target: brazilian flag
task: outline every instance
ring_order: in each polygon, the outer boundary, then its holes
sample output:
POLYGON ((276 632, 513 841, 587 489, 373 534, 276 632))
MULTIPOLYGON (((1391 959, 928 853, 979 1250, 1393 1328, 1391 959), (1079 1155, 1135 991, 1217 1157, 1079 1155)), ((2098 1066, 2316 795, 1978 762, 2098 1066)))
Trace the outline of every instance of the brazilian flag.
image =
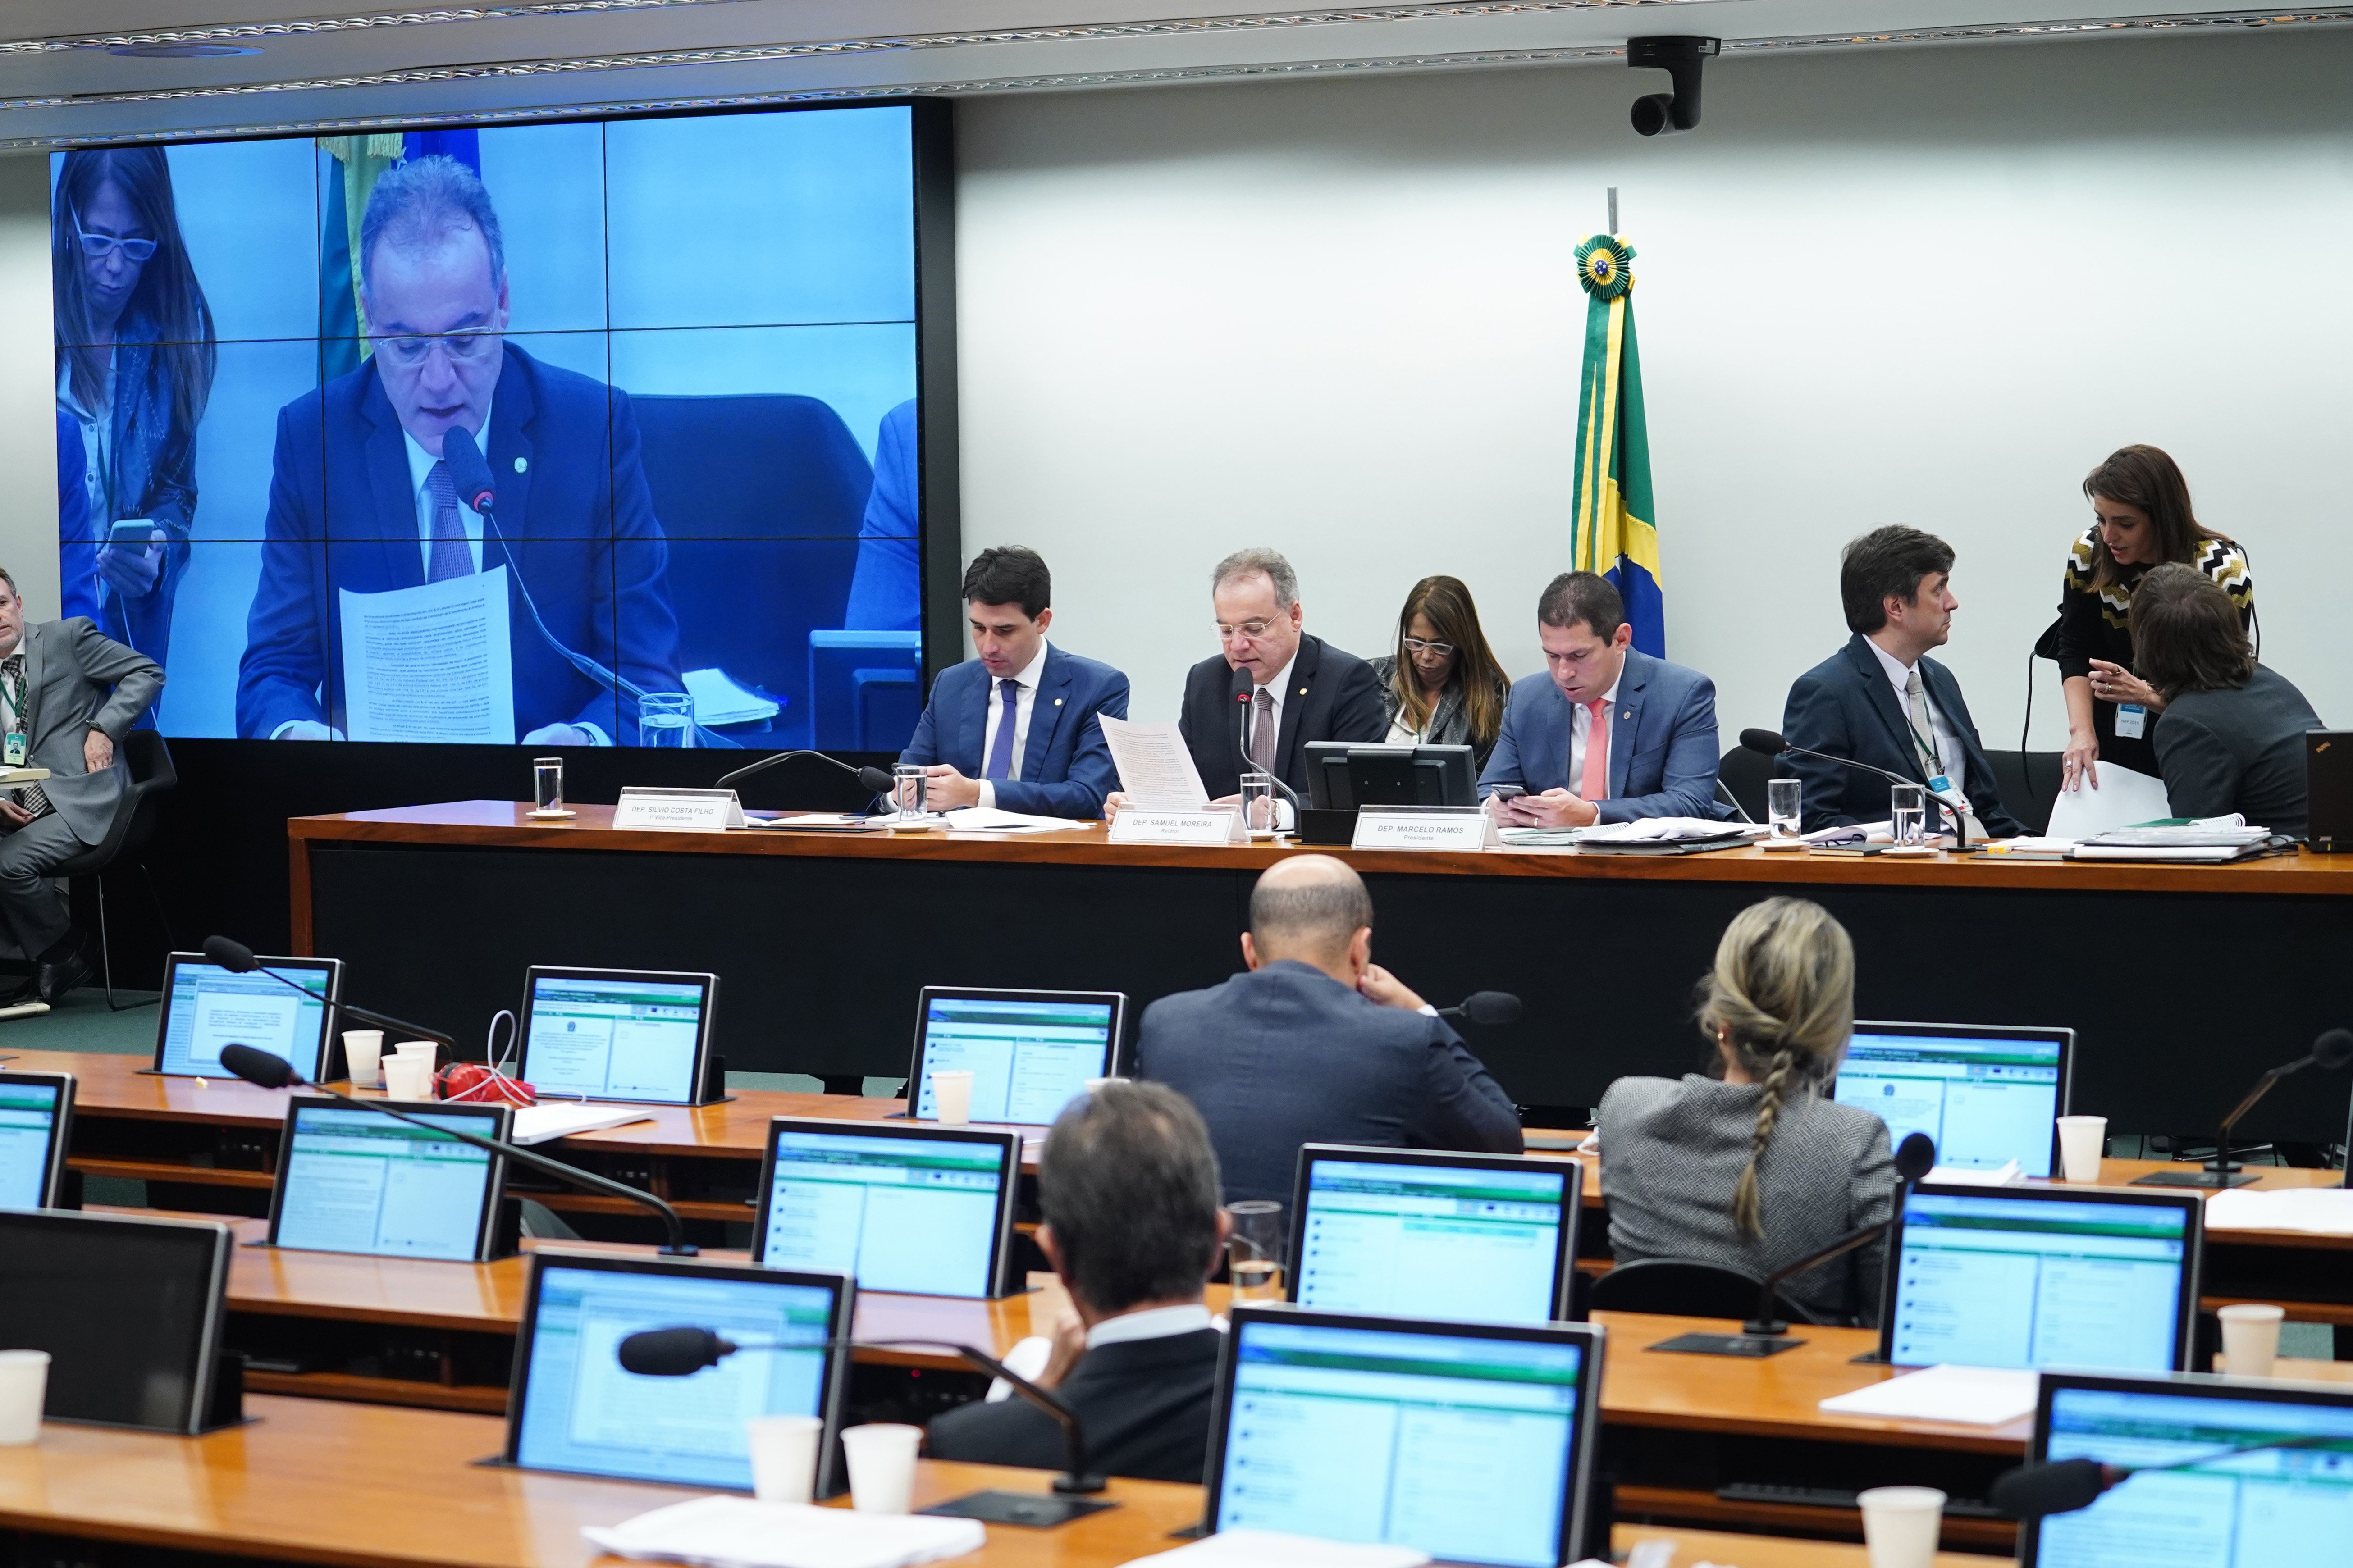
POLYGON ((1598 572, 1612 581, 1623 596, 1635 647, 1658 658, 1665 654, 1661 571, 1635 325, 1630 299, 1634 249, 1616 236, 1594 235, 1576 250, 1578 279, 1588 298, 1575 461, 1575 503, 1572 525, 1572 569, 1598 572))
POLYGON ((355 257, 362 216, 378 177, 400 162, 438 153, 451 156, 480 174, 478 132, 470 127, 447 131, 383 133, 317 138, 317 146, 333 163, 323 183, 325 205, 321 232, 321 374, 323 382, 357 369, 370 352, 360 304, 355 257))

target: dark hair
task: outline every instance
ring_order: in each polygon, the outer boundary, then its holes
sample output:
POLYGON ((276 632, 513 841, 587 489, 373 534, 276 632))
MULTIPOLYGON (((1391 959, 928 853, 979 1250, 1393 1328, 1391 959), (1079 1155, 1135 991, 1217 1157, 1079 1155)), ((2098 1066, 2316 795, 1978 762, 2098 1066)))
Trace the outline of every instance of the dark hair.
POLYGON ((963 577, 961 594, 966 603, 986 605, 1019 604, 1028 618, 1033 620, 1050 605, 1050 572, 1039 553, 1025 547, 1006 546, 986 549, 974 558, 963 577))
POLYGON ((1893 597, 1909 603, 1916 599, 1923 581, 1936 574, 1949 574, 1956 559, 1954 550, 1940 538, 1905 525, 1887 525, 1852 541, 1842 551, 1840 584, 1844 616, 1851 631, 1867 636, 1886 625, 1886 599, 1893 597))
POLYGON ((395 164, 377 179, 363 212, 357 265, 364 291, 371 283, 375 250, 385 241, 403 253, 432 250, 450 234, 470 228, 480 235, 485 246, 492 287, 497 289, 505 279, 502 232, 497 214, 480 177, 470 166, 446 154, 431 154, 395 164))
POLYGON ((2167 562, 2150 567, 2134 589, 2129 621, 2136 672, 2168 700, 2185 691, 2211 690, 2244 685, 2257 665, 2238 610, 2224 589, 2194 566, 2167 562))
MULTIPOLYGON (((208 402, 217 363, 214 321, 179 229, 169 164, 159 146, 69 151, 64 156, 52 203, 53 307, 57 358, 76 405, 111 422, 104 404, 108 354, 93 343, 85 262, 76 233, 78 215, 87 214, 92 197, 108 183, 117 185, 155 247, 123 310, 123 320, 137 315, 153 329, 156 356, 170 391, 172 429, 191 439, 208 402)), ((140 505, 135 496, 121 504, 140 505)))
MULTIPOLYGON (((2187 483, 2177 463, 2163 450, 2151 446, 2135 445, 2118 448, 2086 476, 2082 488, 2086 499, 2101 499, 2139 510, 2149 519, 2158 563, 2190 563, 2197 558, 2200 539, 2217 539, 2227 544, 2236 542, 2200 525, 2195 517, 2187 483)), ((2096 591, 2120 583, 2126 570, 2109 553, 2104 536, 2094 531, 2092 588, 2096 591)))
MULTIPOLYGON (((1373 924, 1373 906, 1360 876, 1346 864, 1328 856, 1305 858, 1316 863, 1317 874, 1311 878, 1302 872, 1268 883, 1272 872, 1262 874, 1251 893, 1249 912, 1251 941, 1264 960, 1271 960, 1272 948, 1305 946, 1327 955, 1345 951, 1356 932, 1373 924)), ((1296 867, 1306 863, 1295 858, 1286 864, 1296 867)))
POLYGON ((1500 732, 1504 702, 1499 693, 1509 683, 1482 631, 1470 591, 1457 577, 1435 574, 1419 581, 1409 593, 1399 616, 1392 689, 1409 726, 1419 732, 1431 717, 1403 641, 1418 614, 1430 621, 1436 640, 1451 644, 1457 651, 1448 682, 1461 688, 1472 745, 1482 747, 1491 744, 1500 732))
POLYGON ((1066 1106, 1050 1129, 1039 1164, 1039 1203, 1058 1250, 1067 1288, 1097 1313, 1119 1313, 1139 1304, 1198 1293, 1216 1262, 1221 1178, 1208 1131, 1195 1107, 1164 1084, 1114 1081, 1099 1086, 1066 1106))
POLYGON ((1566 628, 1581 622, 1604 642, 1611 639, 1625 620, 1624 602, 1617 588, 1603 576, 1585 570, 1558 574, 1541 594, 1537 613, 1540 626, 1566 628))

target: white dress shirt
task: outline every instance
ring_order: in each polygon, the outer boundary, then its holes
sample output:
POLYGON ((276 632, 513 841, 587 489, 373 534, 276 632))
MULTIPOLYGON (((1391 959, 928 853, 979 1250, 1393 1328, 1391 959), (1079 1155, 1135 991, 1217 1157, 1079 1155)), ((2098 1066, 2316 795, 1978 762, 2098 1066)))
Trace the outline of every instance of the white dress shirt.
MULTIPOLYGON (((1923 699, 1929 713, 1931 732, 1938 763, 1957 792, 1962 788, 1959 775, 1965 772, 1963 749, 1959 738, 1927 691, 1923 676, 1923 699)), ((1908 690, 1909 678, 1915 667, 1905 665, 1867 635, 1864 640, 1872 647, 1894 691, 1899 713, 1903 715, 1907 738, 1913 733, 1908 690)))
MULTIPOLYGON (((404 426, 403 431, 417 519, 421 556, 427 582, 431 578, 435 503, 427 487, 429 474, 438 459, 425 450, 404 426)), ((473 572, 481 572, 483 527, 480 516, 460 498, 457 503, 458 520, 468 539, 473 572)), ((482 427, 486 431, 489 425, 490 410, 486 405, 482 427)))
MULTIPOLYGON (((1581 790, 1587 752, 1594 718, 1592 710, 1583 702, 1571 700, 1571 734, 1567 786, 1573 795, 1581 790)), ((1604 715, 1614 710, 1622 679, 1622 672, 1606 694, 1604 715)), ((1609 753, 1611 728, 1605 727, 1601 738, 1604 777, 1608 777, 1609 753)))
MULTIPOLYGON (((1050 646, 1042 637, 1037 653, 1026 667, 1011 678, 1018 685, 1008 778, 1020 780, 1033 710, 1050 646)), ((989 679, 982 760, 984 773, 1004 717, 1004 707, 997 678, 989 679)), ((993 781, 982 779, 978 787, 978 805, 993 809, 996 805, 993 781)))
POLYGON ((1129 1312, 1100 1321, 1087 1331, 1086 1346, 1090 1350, 1107 1344, 1143 1341, 1189 1333, 1216 1326, 1208 1309, 1199 1302, 1129 1312))

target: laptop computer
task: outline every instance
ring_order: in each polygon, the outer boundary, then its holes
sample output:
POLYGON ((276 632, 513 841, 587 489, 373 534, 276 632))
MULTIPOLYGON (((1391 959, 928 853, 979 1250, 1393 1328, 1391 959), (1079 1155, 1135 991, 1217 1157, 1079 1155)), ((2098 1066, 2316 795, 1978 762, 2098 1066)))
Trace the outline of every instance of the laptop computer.
POLYGON ((1494 1568, 1550 1568, 1582 1558, 1599 1430, 1604 1331, 1597 1325, 1502 1325, 1324 1312, 1273 1304, 1233 1307, 1213 1405, 1206 1472, 1208 1531, 1255 1528, 1344 1542, 1395 1543, 1428 1552, 1437 1562, 1494 1568))
POLYGON ((340 995, 343 961, 333 959, 261 957, 262 970, 237 973, 212 963, 200 953, 173 952, 166 957, 154 1058, 149 1071, 159 1075, 233 1078, 220 1064, 220 1049, 231 1043, 244 1044, 286 1059, 305 1079, 320 1080, 328 1064, 330 1015, 340 995))
POLYGON ((2317 853, 2353 852, 2353 731, 2316 730, 2306 731, 2305 745, 2307 788, 2306 847, 2317 853))
POLYGON ((70 1074, 0 1071, 0 1208, 38 1208, 57 1205, 65 1178, 76 1079, 70 1074))
MULTIPOLYGON (((270 1207, 268 1243, 274 1247, 465 1261, 486 1261, 491 1255, 506 1163, 487 1150, 435 1134, 373 1109, 357 1109, 329 1098, 297 1095, 290 1100, 270 1207)), ((511 1137, 512 1109, 505 1104, 399 1103, 395 1108, 436 1125, 504 1141, 511 1137)))
POLYGON ((922 990, 907 1094, 910 1118, 933 1121, 936 1114, 930 1076, 934 1068, 966 1069, 975 1073, 969 1114, 972 1122, 1048 1126, 1091 1079, 1120 1076, 1127 996, 1118 992, 1079 992, 930 986, 922 990))
POLYGON ((527 971, 526 990, 517 1031, 522 1044, 518 1074, 544 1097, 689 1105, 710 1100, 708 1062, 718 977, 711 973, 533 966, 527 971))
POLYGON ((751 1256, 756 1264, 850 1274, 865 1290, 975 1298, 1007 1296, 1022 1135, 1015 1131, 776 1117, 769 1124, 751 1256))
POLYGON ((1570 1161, 1307 1143, 1300 1151, 1291 1213, 1294 1217, 1285 1273, 1289 1300, 1325 1310, 1535 1323, 1567 1318, 1581 1209, 1581 1164, 1570 1161))
POLYGON ((1857 1021, 1836 1081, 1834 1099, 1873 1111, 1887 1124, 1892 1146, 1915 1131, 1926 1133, 1935 1142, 1940 1166, 1996 1170, 2014 1159, 2028 1177, 2049 1177, 2058 1167, 2056 1118, 2069 1112, 2075 1037, 2073 1029, 1857 1021))

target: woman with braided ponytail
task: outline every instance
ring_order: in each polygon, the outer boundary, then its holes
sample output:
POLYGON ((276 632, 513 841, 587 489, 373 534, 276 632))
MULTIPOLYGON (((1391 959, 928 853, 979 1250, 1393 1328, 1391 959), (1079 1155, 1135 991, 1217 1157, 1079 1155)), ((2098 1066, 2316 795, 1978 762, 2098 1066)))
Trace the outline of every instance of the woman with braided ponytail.
MULTIPOLYGON (((1675 1080, 1629 1077, 1611 1085, 1597 1112, 1613 1254, 1620 1261, 1666 1257, 1708 1262, 1762 1276, 1815 1252, 1851 1230, 1887 1218, 1896 1182, 1886 1126, 1876 1115, 1829 1098, 1853 1023, 1853 952, 1848 934, 1823 908, 1806 900, 1777 897, 1745 910, 1730 923, 1698 993, 1698 1022, 1710 1047, 1707 1070, 1675 1080)), ((1783 1295, 1826 1321, 1876 1322, 1884 1248, 1874 1244, 1790 1280, 1783 1295)))

